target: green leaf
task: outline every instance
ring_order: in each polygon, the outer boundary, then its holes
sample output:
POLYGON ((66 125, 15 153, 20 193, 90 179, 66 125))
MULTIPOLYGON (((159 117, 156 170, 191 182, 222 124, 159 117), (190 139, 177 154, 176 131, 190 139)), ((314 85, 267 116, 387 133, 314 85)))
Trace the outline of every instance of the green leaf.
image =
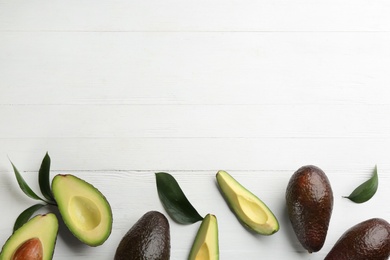
POLYGON ((156 173, 156 181, 159 198, 167 212, 173 220, 180 224, 192 224, 203 219, 196 210, 191 204, 188 200, 177 182, 174 177, 167 173, 159 172, 161 173, 156 173))
POLYGON ((31 198, 35 199, 36 200, 40 200, 44 201, 44 200, 34 193, 28 185, 24 180, 22 176, 20 174, 18 170, 12 162, 11 161, 12 167, 13 167, 16 178, 19 185, 19 186, 24 193, 31 198))
POLYGON ((50 182, 50 168, 51 160, 47 152, 41 164, 41 166, 39 170, 39 184, 42 195, 50 202, 54 202, 54 198, 51 191, 50 182))
POLYGON ((43 204, 36 204, 28 208, 21 213, 16 220, 13 228, 13 232, 14 232, 19 228, 25 224, 31 217, 35 212, 44 206, 46 206, 43 204))
POLYGON ((373 197, 377 190, 378 186, 378 181, 377 166, 375 166, 374 172, 371 178, 360 185, 348 196, 344 197, 347 198, 356 203, 363 203, 367 201, 373 197))

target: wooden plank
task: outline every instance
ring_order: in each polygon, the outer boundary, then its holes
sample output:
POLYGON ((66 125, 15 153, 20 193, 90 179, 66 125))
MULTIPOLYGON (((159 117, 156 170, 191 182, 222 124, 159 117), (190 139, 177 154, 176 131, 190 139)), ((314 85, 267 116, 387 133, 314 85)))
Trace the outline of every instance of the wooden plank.
POLYGON ((390 66, 390 33, 334 33, 115 33, 42 33, 2 33, 0 44, 0 68, 1 87, 0 104, 192 104, 360 104, 390 104, 388 89, 390 82, 387 71, 390 66))
POLYGON ((32 1, 21 1, 1 0, 0 5, 0 31, 98 31, 240 31, 389 31, 388 15, 390 11, 390 6, 386 0, 373 1, 361 0, 324 0, 318 1, 302 0, 288 1, 284 0, 266 1, 249 0, 244 3, 238 0, 222 1, 182 1, 170 0, 162 2, 157 0, 147 1, 130 1, 120 0, 113 2, 101 1, 81 1, 73 0, 64 2, 40 0, 32 1))
POLYGON ((221 139, 238 138, 272 138, 293 139, 297 138, 310 139, 348 139, 352 138, 389 139, 390 126, 383 123, 383 118, 390 118, 390 105, 336 105, 317 104, 319 105, 103 105, 2 105, 0 112, 0 121, 7 122, 0 129, 0 139, 49 138, 62 138, 66 139, 93 138, 156 138, 217 138, 221 139))
POLYGON ((329 171, 343 172, 344 170, 357 172, 372 169, 376 163, 384 171, 390 170, 390 164, 388 158, 390 151, 390 139, 353 138, 212 138, 93 138, 79 137, 81 138, 32 138, 0 139, 1 152, 0 157, 0 170, 12 170, 7 156, 24 171, 37 171, 46 150, 50 153, 53 159, 53 170, 143 170, 160 171, 183 170, 201 170, 216 171, 221 169, 250 171, 255 170, 263 170, 271 172, 275 170, 284 170, 293 171, 302 165, 315 164, 329 171))

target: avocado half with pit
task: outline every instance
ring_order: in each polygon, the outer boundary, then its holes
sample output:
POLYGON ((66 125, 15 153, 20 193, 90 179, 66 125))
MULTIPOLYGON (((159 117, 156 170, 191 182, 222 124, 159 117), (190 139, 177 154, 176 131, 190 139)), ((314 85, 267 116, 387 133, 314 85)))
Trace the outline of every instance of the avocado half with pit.
POLYGON ((15 260, 19 259, 40 260, 48 260, 52 259, 58 232, 58 221, 56 216, 52 213, 35 216, 14 232, 5 243, 0 254, 0 260, 15 260))
POLYGON ((64 222, 70 231, 82 242, 91 246, 98 246, 102 244, 107 240, 111 233, 112 227, 112 211, 108 202, 102 193, 89 183, 79 178, 69 174, 59 174, 54 177, 52 181, 52 191, 60 213, 64 222))
POLYGON ((219 260, 219 252, 218 231, 218 227, 217 218, 211 214, 207 214, 203 220, 199 228, 193 244, 189 256, 189 260, 219 260))
POLYGON ((221 191, 231 209, 240 221, 245 226, 259 234, 264 235, 271 235, 275 233, 279 230, 279 222, 271 210, 267 207, 265 203, 235 180, 232 176, 225 171, 218 171, 216 178, 221 191))

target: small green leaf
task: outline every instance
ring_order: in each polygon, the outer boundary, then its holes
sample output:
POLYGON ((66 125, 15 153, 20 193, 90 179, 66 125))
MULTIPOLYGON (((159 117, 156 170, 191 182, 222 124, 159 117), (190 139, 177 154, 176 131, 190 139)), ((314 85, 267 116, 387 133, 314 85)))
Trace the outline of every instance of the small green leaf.
POLYGON ((11 161, 12 167, 13 167, 16 178, 19 185, 19 186, 24 193, 31 198, 35 199, 36 200, 40 200, 44 201, 44 200, 34 193, 28 185, 24 180, 22 176, 21 175, 18 170, 12 162, 11 161))
POLYGON ((50 202, 54 202, 54 199, 51 191, 50 184, 50 168, 51 160, 47 152, 41 164, 41 166, 39 170, 39 184, 42 195, 50 202))
POLYGON ((170 216, 173 220, 180 224, 190 224, 194 223, 203 219, 196 210, 191 204, 188 200, 177 182, 174 177, 167 173, 159 172, 161 173, 156 173, 156 181, 158 192, 159 197, 164 207, 170 216))
POLYGON ((35 212, 44 206, 46 206, 43 204, 36 204, 28 208, 21 213, 16 220, 13 228, 13 232, 14 232, 19 228, 25 224, 31 217, 35 212))
POLYGON ((378 186, 378 181, 377 166, 375 166, 374 172, 371 178, 360 185, 348 196, 344 197, 347 198, 356 203, 363 203, 367 201, 373 197, 377 190, 378 186))

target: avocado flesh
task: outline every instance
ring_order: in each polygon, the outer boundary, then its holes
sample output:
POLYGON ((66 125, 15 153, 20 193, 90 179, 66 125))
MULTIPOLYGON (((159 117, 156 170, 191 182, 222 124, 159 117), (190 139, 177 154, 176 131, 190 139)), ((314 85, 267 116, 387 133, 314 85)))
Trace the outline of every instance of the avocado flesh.
POLYGON ((88 245, 93 246, 97 246, 103 244, 111 234, 112 226, 112 213, 110 205, 102 193, 90 184, 79 178, 69 174, 64 175, 56 175, 52 181, 52 191, 60 213, 63 220, 68 228, 79 240, 88 245))
POLYGON ((333 208, 333 193, 328 179, 324 172, 318 167, 312 165, 308 165, 300 168, 292 175, 287 186, 286 193, 286 203, 288 215, 294 231, 301 245, 310 253, 319 251, 322 248, 326 238, 332 212, 333 208))
POLYGON ((137 260, 169 260, 170 256, 170 229, 168 220, 163 214, 157 211, 149 211, 142 216, 123 237, 118 246, 115 255, 114 260, 128 260, 132 259, 137 260))
POLYGON ((379 218, 374 218, 362 222, 348 229, 338 240, 325 258, 325 260, 364 260, 368 259, 385 260, 390 257, 390 226, 388 222, 379 218))
POLYGON ((218 185, 228 204, 237 217, 245 226, 258 233, 264 235, 271 235, 275 233, 279 230, 279 224, 277 219, 270 209, 266 205, 265 203, 235 180, 234 178, 225 171, 218 171, 216 176, 218 185))
POLYGON ((219 253, 218 230, 218 226, 216 217, 212 214, 208 214, 203 220, 200 226, 198 231, 194 242, 189 255, 189 260, 219 260, 219 253))
POLYGON ((14 232, 9 238, 4 245, 0 254, 0 260, 10 260, 14 259, 15 252, 30 241, 38 239, 41 245, 42 253, 42 258, 37 259, 47 260, 52 259, 53 255, 58 232, 58 221, 56 216, 52 213, 47 213, 49 214, 35 216, 14 232))

